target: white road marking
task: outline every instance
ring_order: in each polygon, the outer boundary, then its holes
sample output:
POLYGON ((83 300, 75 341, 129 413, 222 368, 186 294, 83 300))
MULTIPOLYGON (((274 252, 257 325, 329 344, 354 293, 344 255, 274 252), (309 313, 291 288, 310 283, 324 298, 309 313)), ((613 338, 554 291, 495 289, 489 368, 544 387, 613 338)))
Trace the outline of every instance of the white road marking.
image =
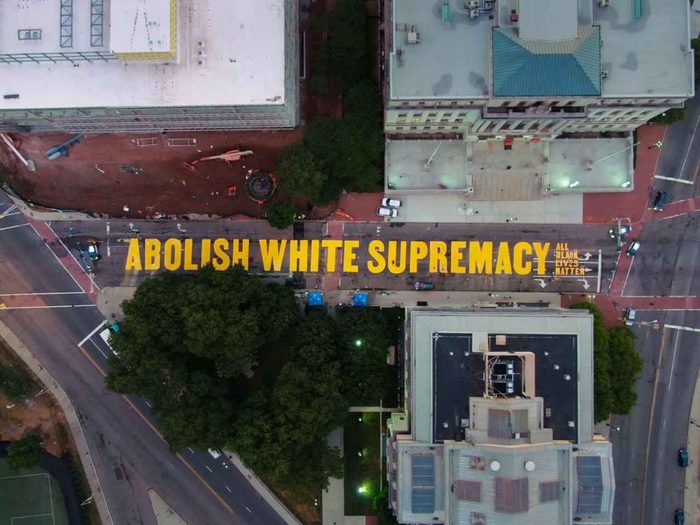
POLYGON ((187 447, 187 448, 190 452, 190 453, 194 454, 195 453, 193 449, 191 447, 187 447))
POLYGON ((32 296, 36 296, 59 295, 82 295, 84 292, 34 292, 32 293, 0 293, 0 296, 9 297, 32 296))
POLYGON ((598 265, 597 286, 597 293, 601 293, 602 271, 602 250, 598 249, 598 265))
POLYGON ((108 357, 105 353, 94 341, 90 340, 90 342, 104 358, 106 361, 108 358, 108 357))
POLYGON ((51 506, 50 504, 52 521, 53 525, 55 525, 54 507, 53 500, 53 496, 51 482, 51 477, 47 474, 46 473, 46 478, 49 488, 50 500, 51 506))
POLYGON ((152 406, 149 401, 145 401, 145 404, 150 408, 152 408, 152 406))
POLYGON ((5 306, 2 310, 18 310, 41 309, 48 309, 71 308, 96 308, 97 305, 93 304, 75 304, 71 305, 56 305, 34 306, 19 306, 13 307, 5 306))
POLYGON ((46 222, 47 225, 54 235, 58 241, 62 244, 64 248, 67 252, 84 272, 87 276, 91 283, 91 292, 93 287, 98 291, 101 289, 98 287, 92 278, 89 273, 84 270, 83 267, 75 256, 68 248, 65 244, 56 233, 51 226, 49 222, 46 222))
POLYGON ((47 248, 61 266, 68 274, 74 282, 83 293, 86 293, 82 287, 77 280, 67 268, 49 245, 41 236, 34 226, 30 224, 31 228, 33 229, 35 233, 44 243, 47 248))
POLYGON ((50 516, 53 518, 53 514, 37 514, 35 515, 17 516, 11 518, 11 525, 14 525, 15 521, 15 520, 19 520, 33 518, 38 518, 50 516))
POLYGON ((213 470, 207 465, 205 465, 205 468, 211 473, 213 473, 213 470))
POLYGON ((12 213, 6 213, 0 214, 0 219, 2 219, 13 216, 22 214, 20 213, 22 212, 16 212, 12 213))
POLYGON ((654 175, 654 178, 664 180, 692 185, 694 184, 693 181, 690 181, 683 179, 678 178, 659 175, 654 175))
POLYGON ((680 339, 680 337, 676 337, 676 341, 674 345, 673 354, 670 371, 670 376, 667 388, 667 391, 670 391, 672 384, 674 375, 673 370, 674 370, 677 352, 678 343, 680 339))
POLYGON ((668 324, 663 326, 666 328, 684 331, 696 332, 700 333, 700 329, 686 326, 670 325, 668 324))
MULTIPOLYGON (((691 150, 692 144, 700 122, 700 113, 699 113, 693 130, 683 162, 681 167, 679 173, 682 174, 686 164, 689 154, 691 150)), ((692 174, 694 178, 697 174, 692 174)), ((694 184, 691 181, 690 184, 694 184)))
POLYGON ((94 329, 82 340, 78 343, 78 346, 81 346, 96 333, 101 329, 104 327, 105 323, 104 322, 100 324, 94 329))
POLYGON ((252 513, 251 509, 246 506, 245 505, 245 509, 250 513, 252 513))
POLYGON ((22 224, 16 225, 3 228, 0 228, 0 231, 4 231, 13 229, 18 228, 24 226, 30 225, 30 223, 24 223, 22 224))
POLYGON ((226 490, 231 493, 232 493, 232 490, 227 486, 225 486, 226 490))

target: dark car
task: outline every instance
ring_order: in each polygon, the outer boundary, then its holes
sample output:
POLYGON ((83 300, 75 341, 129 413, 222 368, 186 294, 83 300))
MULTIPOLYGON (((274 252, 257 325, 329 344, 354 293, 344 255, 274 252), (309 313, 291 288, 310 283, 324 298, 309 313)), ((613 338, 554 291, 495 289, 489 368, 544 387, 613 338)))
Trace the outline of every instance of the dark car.
POLYGON ((664 190, 659 190, 656 194, 653 206, 654 211, 662 211, 667 201, 667 194, 664 190))
POLYGON ((431 290, 435 289, 433 283, 416 281, 415 285, 415 289, 418 291, 423 291, 431 290))
POLYGON ((627 256, 634 256, 637 254, 640 247, 640 243, 637 239, 631 243, 626 252, 627 256))
POLYGON ((685 521, 685 515, 683 510, 678 509, 675 511, 674 524, 677 525, 684 525, 685 521))
POLYGON ((90 241, 85 243, 78 242, 77 247, 81 255, 89 257, 93 261, 100 259, 99 249, 98 251, 97 243, 93 241, 90 241))
POLYGON ((689 461, 688 453, 686 448, 681 448, 678 452, 678 462, 679 466, 684 468, 688 467, 689 461))
POLYGON ((622 243, 626 243, 628 240, 630 230, 631 232, 631 227, 626 225, 621 225, 623 226, 613 228, 609 230, 609 235, 611 239, 618 239, 622 243))

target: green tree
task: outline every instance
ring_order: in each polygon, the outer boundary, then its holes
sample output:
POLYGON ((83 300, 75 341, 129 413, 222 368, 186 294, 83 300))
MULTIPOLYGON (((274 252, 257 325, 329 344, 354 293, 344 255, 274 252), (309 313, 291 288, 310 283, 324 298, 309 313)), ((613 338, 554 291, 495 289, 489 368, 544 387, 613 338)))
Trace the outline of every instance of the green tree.
POLYGON ((339 340, 342 351, 342 359, 345 382, 344 388, 352 404, 360 405, 365 404, 378 404, 383 394, 390 370, 386 363, 388 348, 391 342, 387 323, 380 310, 375 308, 346 308, 339 311, 336 320, 339 340))
POLYGON ((341 89, 344 91, 352 86, 359 79, 365 78, 369 75, 370 65, 368 47, 368 40, 367 21, 363 3, 357 0, 338 0, 335 5, 334 12, 330 24, 330 39, 331 71, 339 81, 341 89))
POLYGON ((634 388, 637 377, 643 366, 643 361, 635 347, 635 337, 633 332, 626 326, 610 328, 610 336, 609 351, 614 366, 611 366, 610 374, 612 386, 613 400, 612 411, 617 414, 628 414, 635 404, 637 399, 636 392, 634 388))
POLYGON ((7 366, 0 366, 0 391, 11 401, 20 399, 26 397, 29 392, 29 383, 14 369, 7 366))
POLYGON ((32 468, 38 466, 41 460, 42 450, 41 444, 42 440, 40 435, 36 433, 28 433, 18 440, 10 444, 7 449, 7 454, 6 458, 9 468, 13 470, 26 469, 32 468))
POLYGON ((266 217, 270 225, 276 228, 283 229, 290 227, 295 222, 296 212, 294 205, 290 202, 278 202, 280 201, 269 204, 266 208, 266 217))
POLYGON ((670 125, 676 122, 682 121, 685 117, 687 112, 685 104, 682 108, 674 108, 667 111, 653 118, 650 122, 659 124, 670 125))
POLYGON ((219 444, 231 435, 230 423, 235 417, 235 399, 244 398, 248 375, 254 372, 259 353, 264 346, 282 338, 299 316, 293 293, 289 289, 273 284, 266 284, 237 266, 222 273, 206 267, 191 275, 166 273, 144 282, 137 290, 132 300, 124 303, 124 318, 119 331, 113 335, 112 344, 118 355, 112 357, 107 382, 111 389, 121 393, 139 395, 151 400, 161 419, 165 438, 174 449, 186 444, 201 446, 219 444))
POLYGON ((312 153, 304 147, 303 143, 299 142, 288 147, 282 152, 277 170, 277 175, 280 187, 284 192, 303 196, 315 202, 319 199, 323 187, 326 183, 328 177, 319 168, 312 153))

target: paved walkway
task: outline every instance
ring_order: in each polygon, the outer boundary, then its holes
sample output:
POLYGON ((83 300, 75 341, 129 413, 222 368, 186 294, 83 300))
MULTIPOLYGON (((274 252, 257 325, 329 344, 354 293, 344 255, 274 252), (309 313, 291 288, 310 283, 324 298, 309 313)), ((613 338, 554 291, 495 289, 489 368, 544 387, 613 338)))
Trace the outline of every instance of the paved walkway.
POLYGON ((19 356, 57 400, 63 411, 75 442, 78 455, 93 496, 96 507, 103 525, 114 525, 91 455, 77 414, 67 394, 24 344, 9 328, 6 324, 0 321, 0 338, 19 356))
POLYGON ((687 443, 687 448, 689 455, 689 466, 685 472, 685 483, 684 510, 686 514, 686 523, 691 524, 696 524, 700 522, 700 486, 699 482, 700 476, 700 444, 700 376, 698 376, 694 392, 690 416, 690 423, 688 428, 687 443))
MULTIPOLYGON (((322 521, 323 525, 345 525, 344 508, 344 478, 330 478, 328 487, 322 493, 322 521)), ((339 448, 341 456, 343 455, 343 428, 340 427, 331 432, 327 439, 328 446, 339 448)))

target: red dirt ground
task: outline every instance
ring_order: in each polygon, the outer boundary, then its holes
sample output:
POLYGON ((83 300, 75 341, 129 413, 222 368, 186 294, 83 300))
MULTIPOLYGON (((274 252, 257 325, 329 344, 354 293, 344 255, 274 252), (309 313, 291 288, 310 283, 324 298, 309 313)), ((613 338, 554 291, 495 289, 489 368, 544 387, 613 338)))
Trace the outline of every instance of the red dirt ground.
MULTIPOLYGON (((171 215, 192 213, 227 216, 237 214, 259 216, 262 208, 243 193, 245 175, 252 169, 265 169, 274 173, 280 150, 302 138, 303 130, 277 131, 157 134, 147 136, 158 138, 159 145, 139 147, 131 141, 147 135, 118 134, 87 135, 83 141, 70 148, 69 157, 50 161, 44 157, 48 149, 65 141, 69 136, 61 134, 14 134, 13 138, 21 140, 20 152, 36 163, 37 172, 29 172, 14 157, 9 160, 9 182, 22 196, 44 206, 66 209, 87 210, 117 216, 150 217, 158 213, 171 215), (229 166, 218 160, 200 164, 194 174, 186 170, 182 164, 204 156, 216 155, 235 148, 254 150, 253 155, 229 166), (167 147, 168 138, 196 138, 196 146, 167 147), (140 175, 120 172, 121 165, 134 165, 144 170, 140 175), (227 188, 235 184, 239 189, 237 197, 227 197, 227 188), (128 205, 130 212, 123 212, 124 205, 128 205)), ((2 148, 0 155, 10 157, 9 150, 2 148)))

